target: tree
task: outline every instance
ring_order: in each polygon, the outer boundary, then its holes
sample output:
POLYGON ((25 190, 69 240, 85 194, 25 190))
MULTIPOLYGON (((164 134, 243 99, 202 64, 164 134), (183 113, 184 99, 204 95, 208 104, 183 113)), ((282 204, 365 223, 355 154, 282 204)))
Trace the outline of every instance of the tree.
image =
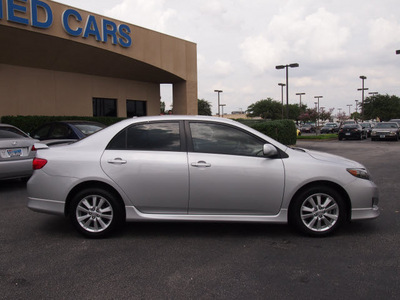
POLYGON ((378 118, 382 121, 387 121, 393 118, 399 118, 400 114, 400 98, 394 95, 390 96, 387 94, 385 95, 376 95, 368 97, 364 100, 364 119, 378 119, 378 118))
POLYGON ((318 117, 318 113, 316 108, 312 108, 314 109, 306 109, 306 111, 299 116, 299 120, 305 123, 306 122, 316 122, 316 121, 318 117))
POLYGON ((166 106, 164 101, 161 101, 160 106, 160 113, 161 115, 165 114, 165 106, 166 106))
POLYGON ((212 115, 211 108, 211 103, 203 99, 198 99, 198 114, 201 115, 205 115, 210 116, 212 115))
POLYGON ((348 117, 344 111, 339 111, 341 112, 338 112, 337 116, 336 116, 339 121, 342 122, 348 119, 348 117))
POLYGON ((248 106, 247 110, 248 114, 246 114, 250 117, 260 117, 264 119, 269 119, 274 120, 283 118, 282 117, 282 106, 280 102, 276 101, 271 98, 266 98, 268 99, 261 100, 248 106))
POLYGON ((325 108, 321 108, 320 111, 319 115, 319 119, 323 121, 327 120, 331 120, 332 118, 332 113, 334 109, 335 108, 331 108, 327 111, 325 111, 325 108))

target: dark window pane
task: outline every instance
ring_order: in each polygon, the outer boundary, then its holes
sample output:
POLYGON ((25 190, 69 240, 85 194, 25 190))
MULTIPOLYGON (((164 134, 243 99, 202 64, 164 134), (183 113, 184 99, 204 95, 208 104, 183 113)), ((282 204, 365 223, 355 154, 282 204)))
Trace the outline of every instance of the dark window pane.
POLYGON ((127 113, 127 117, 130 118, 136 116, 138 117, 147 115, 146 105, 146 101, 131 100, 127 100, 126 103, 127 113))
POLYGON ((93 116, 117 117, 117 110, 116 101, 115 99, 99 98, 93 98, 93 116))
POLYGON ((134 125, 122 131, 115 136, 106 149, 121 150, 125 149, 134 150, 159 151, 180 151, 181 149, 179 123, 170 122, 166 123, 162 123, 142 124, 134 125))
POLYGON ((133 126, 128 129, 127 138, 127 148, 133 150, 142 150, 165 151, 180 151, 180 144, 179 123, 155 123, 151 124, 144 124, 133 126))
POLYGON ((253 136, 243 131, 228 126, 208 123, 190 123, 190 127, 192 136, 193 148, 195 152, 237 155, 254 156, 263 156, 263 148, 264 142, 253 136))

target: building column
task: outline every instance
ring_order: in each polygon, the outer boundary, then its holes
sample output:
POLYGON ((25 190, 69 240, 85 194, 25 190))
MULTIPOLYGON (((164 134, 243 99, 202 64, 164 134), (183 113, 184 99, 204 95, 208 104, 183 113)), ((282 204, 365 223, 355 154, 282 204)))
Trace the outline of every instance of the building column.
POLYGON ((173 114, 180 115, 197 115, 198 113, 197 87, 197 82, 192 82, 182 81, 184 82, 174 83, 173 86, 173 114))

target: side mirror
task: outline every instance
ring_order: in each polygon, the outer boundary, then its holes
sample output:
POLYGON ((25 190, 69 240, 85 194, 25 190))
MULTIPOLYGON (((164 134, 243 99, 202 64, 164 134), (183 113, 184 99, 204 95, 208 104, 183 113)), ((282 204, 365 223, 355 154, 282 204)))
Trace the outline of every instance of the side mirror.
POLYGON ((273 157, 277 155, 278 153, 277 149, 272 145, 270 144, 264 144, 263 147, 263 153, 265 157, 273 157))

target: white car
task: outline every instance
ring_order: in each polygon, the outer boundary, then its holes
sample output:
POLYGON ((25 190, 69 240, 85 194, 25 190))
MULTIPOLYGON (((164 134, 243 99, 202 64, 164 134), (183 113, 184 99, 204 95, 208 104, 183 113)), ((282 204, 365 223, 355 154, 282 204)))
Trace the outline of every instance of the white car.
POLYGON ((6 124, 0 124, 0 179, 26 178, 31 176, 33 171, 32 164, 32 160, 36 153, 32 147, 37 140, 31 138, 21 130, 14 126, 6 124))
POLYGON ((290 223, 302 232, 314 236, 322 236, 333 233, 341 225, 349 220, 372 219, 379 215, 378 202, 378 190, 365 167, 359 163, 340 157, 312 151, 287 147, 253 129, 234 121, 221 118, 190 116, 165 116, 161 117, 143 117, 124 120, 73 144, 50 148, 45 145, 35 144, 37 155, 33 162, 34 172, 28 183, 29 208, 35 211, 68 216, 78 231, 89 237, 104 237, 127 221, 220 221, 290 223))

